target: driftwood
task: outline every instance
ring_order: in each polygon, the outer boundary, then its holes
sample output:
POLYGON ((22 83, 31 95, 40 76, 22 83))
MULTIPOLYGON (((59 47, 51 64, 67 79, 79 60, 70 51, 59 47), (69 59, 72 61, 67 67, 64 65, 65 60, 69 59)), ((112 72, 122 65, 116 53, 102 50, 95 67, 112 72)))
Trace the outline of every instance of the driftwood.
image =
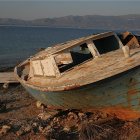
POLYGON ((1 72, 0 75, 0 84, 5 84, 3 86, 4 88, 8 88, 8 85, 11 83, 19 83, 15 77, 14 74, 14 72, 1 72))

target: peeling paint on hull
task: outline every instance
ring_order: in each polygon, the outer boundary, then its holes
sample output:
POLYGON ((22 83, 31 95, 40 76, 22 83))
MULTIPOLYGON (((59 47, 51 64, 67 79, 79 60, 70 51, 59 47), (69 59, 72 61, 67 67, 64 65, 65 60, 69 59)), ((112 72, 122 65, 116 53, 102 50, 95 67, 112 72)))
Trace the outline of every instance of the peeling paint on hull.
POLYGON ((125 72, 120 74, 116 76, 103 80, 102 81, 78 88, 74 90, 63 91, 59 92, 52 92, 37 90, 27 86, 28 85, 23 85, 29 93, 33 96, 38 100, 47 105, 52 106, 57 108, 84 109, 88 109, 92 108, 104 110, 108 111, 113 112, 113 109, 119 112, 119 110, 127 110, 127 112, 132 111, 140 112, 140 67, 138 67, 125 72))

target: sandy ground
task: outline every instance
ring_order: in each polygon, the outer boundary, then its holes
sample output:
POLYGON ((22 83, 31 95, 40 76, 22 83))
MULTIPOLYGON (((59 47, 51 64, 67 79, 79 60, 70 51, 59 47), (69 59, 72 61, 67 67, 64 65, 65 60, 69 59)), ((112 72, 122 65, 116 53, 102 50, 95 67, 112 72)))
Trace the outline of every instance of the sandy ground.
POLYGON ((113 116, 108 115, 108 114, 97 111, 93 112, 83 112, 79 110, 53 110, 41 107, 37 109, 35 99, 30 96, 22 87, 21 85, 12 85, 7 89, 3 89, 2 85, 0 85, 0 139, 5 140, 49 140, 53 139, 60 140, 79 140, 77 139, 84 140, 113 140, 140 140, 140 120, 130 121, 126 121, 120 120, 113 116))

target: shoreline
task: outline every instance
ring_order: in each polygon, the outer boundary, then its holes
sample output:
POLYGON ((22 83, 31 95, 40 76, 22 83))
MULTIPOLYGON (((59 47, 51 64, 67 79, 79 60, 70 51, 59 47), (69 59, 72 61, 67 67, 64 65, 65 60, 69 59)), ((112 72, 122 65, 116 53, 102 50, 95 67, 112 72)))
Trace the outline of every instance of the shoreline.
MULTIPOLYGON (((25 27, 30 28, 41 28, 39 27, 43 28, 56 29, 69 29, 84 30, 93 30, 97 31, 95 30, 100 31, 111 31, 109 30, 114 31, 122 31, 120 32, 125 31, 127 31, 122 29, 117 28, 119 29, 114 29, 110 28, 112 29, 106 28, 107 29, 103 28, 95 28, 81 27, 62 27, 64 26, 61 27, 57 26, 59 27, 55 26, 57 27, 42 25, 4 25, 6 24, 2 25, 0 23, 0 27, 20 27, 27 28, 25 27)), ((140 31, 139 27, 138 29, 129 29, 130 32, 135 32, 133 31, 139 32, 140 31)))

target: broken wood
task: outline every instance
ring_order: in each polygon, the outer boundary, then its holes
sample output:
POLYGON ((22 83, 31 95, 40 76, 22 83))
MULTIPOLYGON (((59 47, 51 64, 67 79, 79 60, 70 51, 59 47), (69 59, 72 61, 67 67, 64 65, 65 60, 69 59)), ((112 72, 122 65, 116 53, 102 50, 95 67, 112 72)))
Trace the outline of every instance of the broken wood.
POLYGON ((8 88, 8 85, 11 83, 19 83, 14 75, 14 72, 1 72, 0 75, 0 84, 5 84, 3 86, 4 88, 8 88))

